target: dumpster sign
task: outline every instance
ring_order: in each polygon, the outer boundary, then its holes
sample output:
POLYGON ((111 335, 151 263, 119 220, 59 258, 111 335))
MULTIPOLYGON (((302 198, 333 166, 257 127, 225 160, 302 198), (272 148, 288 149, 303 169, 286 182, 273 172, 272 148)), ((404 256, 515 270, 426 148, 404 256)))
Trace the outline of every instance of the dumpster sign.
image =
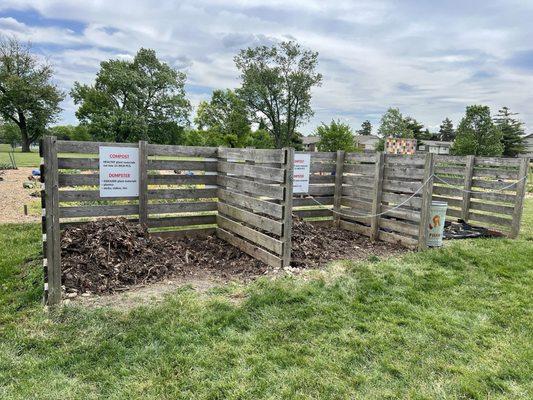
POLYGON ((137 197, 139 194, 139 152, 138 148, 119 147, 111 147, 99 146, 99 175, 100 197, 137 197))
POLYGON ((309 189, 310 163, 311 154, 300 154, 296 153, 294 157, 293 185, 293 194, 304 194, 308 193, 309 189))

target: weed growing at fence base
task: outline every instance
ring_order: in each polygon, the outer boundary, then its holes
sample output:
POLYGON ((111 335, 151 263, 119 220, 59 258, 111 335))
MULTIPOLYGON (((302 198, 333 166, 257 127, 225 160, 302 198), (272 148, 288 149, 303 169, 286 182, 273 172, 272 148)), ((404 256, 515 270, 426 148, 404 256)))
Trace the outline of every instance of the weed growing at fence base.
POLYGON ((520 240, 471 240, 454 242, 444 249, 410 254, 394 259, 355 264, 344 262, 347 271, 338 278, 305 280, 300 278, 259 281, 243 289, 218 289, 203 297, 186 288, 170 296, 161 304, 125 312, 106 310, 87 310, 70 306, 48 315, 43 312, 38 301, 40 286, 35 278, 41 266, 30 262, 32 273, 21 274, 25 259, 38 255, 38 226, 16 225, 0 227, 0 267, 2 276, 0 342, 0 398, 165 398, 202 399, 289 398, 293 399, 386 398, 531 398, 533 394, 531 352, 533 326, 530 294, 533 288, 531 269, 533 230, 533 200, 527 199, 523 232, 520 240), (235 290, 244 291, 246 298, 238 304, 229 300, 235 290))

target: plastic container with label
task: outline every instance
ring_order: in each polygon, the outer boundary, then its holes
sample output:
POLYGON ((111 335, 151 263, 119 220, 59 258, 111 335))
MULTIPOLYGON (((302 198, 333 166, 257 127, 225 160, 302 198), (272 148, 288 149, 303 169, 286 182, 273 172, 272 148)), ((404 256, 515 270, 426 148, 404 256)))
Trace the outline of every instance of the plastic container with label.
POLYGON ((427 245, 430 247, 438 247, 442 246, 444 226, 445 222, 446 213, 448 204, 445 202, 436 201, 432 201, 430 212, 429 222, 427 234, 427 245))

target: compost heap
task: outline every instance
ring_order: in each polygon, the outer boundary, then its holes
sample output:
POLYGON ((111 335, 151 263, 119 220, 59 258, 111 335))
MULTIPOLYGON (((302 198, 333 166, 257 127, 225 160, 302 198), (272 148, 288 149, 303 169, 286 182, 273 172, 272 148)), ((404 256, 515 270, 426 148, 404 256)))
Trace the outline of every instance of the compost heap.
MULTIPOLYGON (((62 281, 67 292, 111 293, 124 290, 131 286, 159 281, 166 277, 177 275, 196 275, 208 273, 226 279, 236 278, 245 280, 265 274, 269 269, 266 265, 214 236, 203 238, 164 239, 148 235, 147 227, 122 219, 105 219, 76 226, 67 227, 62 233, 61 244, 62 268, 62 281)), ((312 225, 299 219, 294 219, 293 230, 292 266, 297 267, 308 267, 317 266, 327 261, 340 258, 365 258, 372 254, 387 254, 401 250, 382 243, 372 243, 366 238, 348 231, 312 225)))

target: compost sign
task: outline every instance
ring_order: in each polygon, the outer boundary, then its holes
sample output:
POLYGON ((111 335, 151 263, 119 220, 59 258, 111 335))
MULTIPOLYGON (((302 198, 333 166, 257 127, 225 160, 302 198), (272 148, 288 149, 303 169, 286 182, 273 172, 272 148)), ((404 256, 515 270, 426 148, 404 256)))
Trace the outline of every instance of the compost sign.
POLYGON ((137 197, 139 194, 139 152, 138 148, 119 147, 109 147, 99 146, 99 173, 100 197, 137 197))
POLYGON ((293 187, 293 193, 296 194, 308 193, 309 189, 310 163, 310 154, 300 154, 296 153, 294 157, 293 187))

